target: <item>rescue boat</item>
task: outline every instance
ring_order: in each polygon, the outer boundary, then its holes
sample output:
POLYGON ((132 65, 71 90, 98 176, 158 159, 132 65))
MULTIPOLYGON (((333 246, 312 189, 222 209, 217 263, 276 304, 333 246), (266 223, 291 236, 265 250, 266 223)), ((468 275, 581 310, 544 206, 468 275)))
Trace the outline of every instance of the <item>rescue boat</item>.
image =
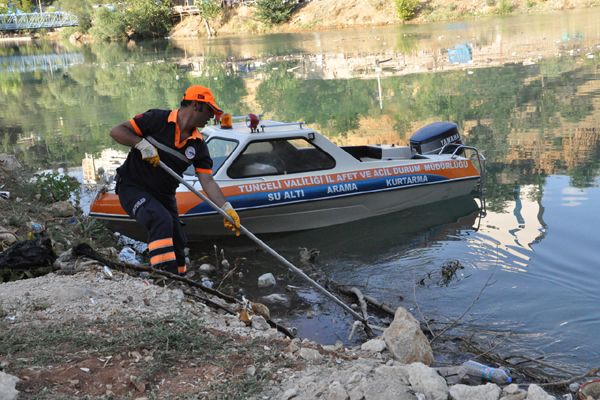
MULTIPOLYGON (((300 122, 258 121, 245 117, 234 117, 229 126, 219 125, 206 126, 202 131, 214 162, 213 175, 228 200, 238 212, 245 227, 255 234, 305 230, 350 222, 476 193, 482 186, 486 160, 477 148, 463 145, 457 126, 449 122, 436 122, 423 127, 412 135, 409 146, 380 145, 338 146, 315 130, 300 122)), ((230 234, 223 226, 221 216, 181 184, 176 194, 180 217, 190 241, 230 234)), ((136 239, 145 241, 146 233, 121 207, 113 186, 97 195, 90 208, 90 216, 105 221, 109 228, 136 239)), ((184 175, 184 179, 200 190, 200 185, 191 167, 184 175)))

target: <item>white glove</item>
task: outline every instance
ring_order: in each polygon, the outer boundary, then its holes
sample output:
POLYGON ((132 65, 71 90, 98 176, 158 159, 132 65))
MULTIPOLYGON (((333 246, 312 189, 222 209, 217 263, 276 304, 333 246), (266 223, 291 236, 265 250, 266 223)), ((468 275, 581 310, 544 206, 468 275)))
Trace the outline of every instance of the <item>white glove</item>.
POLYGON ((160 161, 159 155, 157 149, 149 142, 146 139, 142 138, 140 142, 137 143, 134 147, 140 151, 143 160, 148 162, 154 167, 158 166, 160 161))

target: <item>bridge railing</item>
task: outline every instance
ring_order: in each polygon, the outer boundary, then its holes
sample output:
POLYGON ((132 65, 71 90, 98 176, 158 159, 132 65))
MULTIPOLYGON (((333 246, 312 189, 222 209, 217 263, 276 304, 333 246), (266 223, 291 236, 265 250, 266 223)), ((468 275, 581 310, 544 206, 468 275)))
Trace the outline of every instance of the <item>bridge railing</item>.
POLYGON ((13 30, 39 29, 46 28, 54 28, 79 25, 77 17, 72 14, 66 12, 56 11, 58 12, 34 13, 6 14, 0 14, 0 30, 8 31, 13 30))

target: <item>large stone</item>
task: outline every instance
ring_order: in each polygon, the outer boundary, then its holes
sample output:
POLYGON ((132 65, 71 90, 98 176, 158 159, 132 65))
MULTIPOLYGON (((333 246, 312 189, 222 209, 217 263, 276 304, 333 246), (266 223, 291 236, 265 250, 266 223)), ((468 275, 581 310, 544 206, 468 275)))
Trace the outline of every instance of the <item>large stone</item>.
POLYGON ((379 353, 386 349, 386 342, 380 339, 371 339, 361 345, 361 350, 375 353, 379 353))
POLYGON ((276 285, 276 280, 273 274, 271 273, 267 273, 260 276, 259 275, 258 282, 258 287, 263 288, 271 287, 276 285))
POLYGON ((325 399, 330 400, 346 400, 350 397, 349 396, 346 390, 343 385, 339 382, 335 381, 329 386, 327 394, 325 395, 325 399))
POLYGON ((267 330, 271 327, 270 326, 266 320, 265 319, 265 318, 259 315, 254 315, 251 321, 252 328, 258 330, 265 331, 263 330, 267 330))
POLYGON ((22 169, 22 165, 19 162, 14 155, 4 153, 0 153, 0 169, 2 169, 6 171, 13 171, 22 169))
POLYGON ((407 378, 404 371, 400 367, 388 366, 381 366, 375 370, 374 376, 367 378, 359 388, 364 395, 364 400, 416 400, 416 397, 407 383, 407 378))
POLYGON ((288 307, 290 305, 290 301, 289 297, 284 294, 276 293, 274 293, 267 296, 265 296, 261 297, 261 301, 264 303, 272 305, 277 305, 284 306, 288 307))
POLYGON ((15 389, 16 385, 19 381, 19 378, 5 373, 0 370, 0 400, 16 400, 19 392, 15 389))
POLYGON ((471 386, 460 384, 450 387, 449 393, 452 400, 498 400, 502 389, 495 384, 489 383, 485 385, 471 386))
POLYGON ((523 391, 518 393, 506 395, 500 398, 500 400, 525 400, 527 397, 527 392, 523 391))
POLYGON ((404 366, 403 369, 407 372, 408 376, 409 382, 413 390, 424 394, 426 400, 446 400, 448 396, 448 388, 445 380, 433 369, 428 367, 421 363, 414 363, 404 366))
POLYGON ((322 356, 317 350, 309 348, 304 347, 299 350, 299 356, 303 359, 307 361, 318 361, 322 359, 322 356))
POLYGON ((67 201, 60 201, 52 204, 49 208, 50 212, 57 217, 69 217, 74 215, 76 211, 74 207, 67 201))
POLYGON ((527 395, 527 400, 556 400, 556 398, 555 397, 548 394, 539 386, 534 384, 530 384, 528 388, 527 395))
POLYGON ((394 320, 387 329, 383 332, 383 338, 389 350, 394 358, 403 363, 409 364, 415 362, 420 362, 426 365, 431 365, 434 361, 432 349, 427 339, 421 330, 418 322, 408 311, 399 306, 395 314, 394 320))

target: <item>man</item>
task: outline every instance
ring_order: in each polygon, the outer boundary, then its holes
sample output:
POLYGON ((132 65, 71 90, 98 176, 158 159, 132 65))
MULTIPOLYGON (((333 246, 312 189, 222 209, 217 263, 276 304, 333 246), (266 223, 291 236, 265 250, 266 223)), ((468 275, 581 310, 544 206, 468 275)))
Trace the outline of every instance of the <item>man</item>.
POLYGON ((160 160, 181 176, 189 164, 193 164, 199 181, 208 197, 230 216, 236 224, 231 224, 227 219, 223 220, 225 227, 235 232, 238 237, 240 233, 240 222, 238 214, 226 200, 220 188, 212 177, 212 160, 205 142, 197 128, 205 126, 208 121, 216 115, 222 114, 222 110, 218 107, 211 91, 206 87, 195 85, 187 89, 180 104, 180 108, 172 111, 155 109, 149 110, 111 129, 110 135, 118 143, 132 147, 125 162, 117 170, 117 192, 123 209, 149 232, 148 246, 151 266, 182 275, 186 272, 184 248, 186 244, 186 238, 178 218, 175 193, 179 183, 158 165, 160 160))

